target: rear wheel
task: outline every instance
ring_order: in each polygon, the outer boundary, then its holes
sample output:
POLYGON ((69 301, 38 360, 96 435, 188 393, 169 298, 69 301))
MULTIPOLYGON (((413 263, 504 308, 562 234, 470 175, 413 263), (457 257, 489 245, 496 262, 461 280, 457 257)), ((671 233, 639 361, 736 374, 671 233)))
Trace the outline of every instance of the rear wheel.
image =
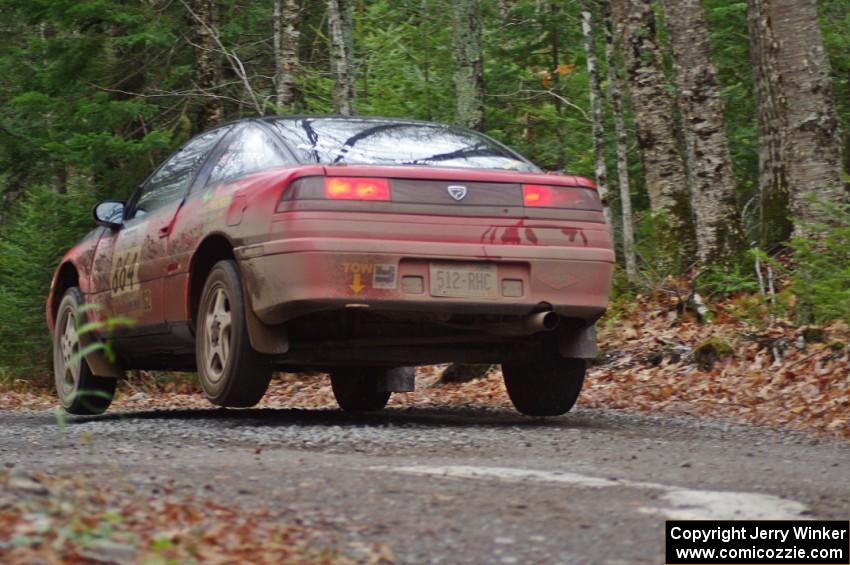
POLYGON ((502 368, 505 385, 509 396, 515 408, 521 413, 532 416, 554 416, 566 413, 574 406, 582 388, 586 369, 586 360, 580 359, 553 358, 523 364, 503 363, 502 368))
POLYGON ((346 411, 356 412, 375 411, 383 409, 389 400, 390 392, 379 391, 379 383, 383 378, 388 369, 377 367, 359 367, 350 369, 335 371, 330 374, 333 392, 336 400, 340 408, 346 411))
POLYGON ((262 398, 268 387, 272 372, 270 361, 252 348, 247 330, 241 281, 235 261, 225 260, 217 263, 211 271, 206 281, 200 302, 196 330, 196 357, 200 383, 208 399, 216 405, 232 407, 248 407, 256 405, 262 398))
POLYGON ((67 290, 59 306, 53 337, 54 378, 58 397, 64 409, 71 414, 82 415, 102 414, 111 404, 116 389, 117 379, 94 376, 81 351, 85 348, 78 330, 85 322, 80 310, 83 303, 82 294, 76 286, 67 290))

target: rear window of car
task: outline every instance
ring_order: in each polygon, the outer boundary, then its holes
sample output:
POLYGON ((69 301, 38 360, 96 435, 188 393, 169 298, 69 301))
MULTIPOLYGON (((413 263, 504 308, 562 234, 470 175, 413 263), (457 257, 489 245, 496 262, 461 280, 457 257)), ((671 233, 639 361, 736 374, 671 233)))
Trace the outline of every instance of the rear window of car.
POLYGON ((404 165, 493 169, 529 172, 539 172, 538 168, 506 147, 485 136, 470 131, 443 125, 392 121, 323 118, 275 119, 272 124, 304 163, 335 164, 404 165))

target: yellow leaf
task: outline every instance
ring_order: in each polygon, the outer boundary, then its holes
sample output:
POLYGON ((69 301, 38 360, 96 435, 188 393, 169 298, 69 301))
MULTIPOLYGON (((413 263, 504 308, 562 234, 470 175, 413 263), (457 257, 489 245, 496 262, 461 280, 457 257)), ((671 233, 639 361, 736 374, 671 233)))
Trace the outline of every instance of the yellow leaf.
POLYGON ((556 71, 559 75, 564 76, 569 74, 575 69, 576 65, 574 64, 562 64, 557 67, 556 71))

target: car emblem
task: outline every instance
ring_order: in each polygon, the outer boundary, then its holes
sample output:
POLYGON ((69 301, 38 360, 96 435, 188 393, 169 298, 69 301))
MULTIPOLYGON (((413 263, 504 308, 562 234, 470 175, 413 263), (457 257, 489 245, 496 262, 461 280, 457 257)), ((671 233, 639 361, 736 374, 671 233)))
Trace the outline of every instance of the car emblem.
POLYGON ((447 187, 448 194, 455 200, 460 201, 466 197, 468 190, 466 186, 458 185, 451 185, 447 187))

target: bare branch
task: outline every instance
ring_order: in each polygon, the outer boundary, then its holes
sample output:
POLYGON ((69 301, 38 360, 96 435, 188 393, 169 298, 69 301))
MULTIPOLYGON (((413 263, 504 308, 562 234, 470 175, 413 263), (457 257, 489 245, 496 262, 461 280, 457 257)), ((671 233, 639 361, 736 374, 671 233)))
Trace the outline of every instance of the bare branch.
POLYGON ((256 94, 251 85, 244 66, 242 62, 235 52, 227 49, 223 44, 216 30, 212 28, 201 18, 194 12, 185 0, 180 0, 181 3, 195 20, 205 28, 218 46, 227 59, 236 75, 240 78, 246 90, 250 96, 254 107, 259 116, 264 115, 264 110, 258 99, 256 94))
MULTIPOLYGON (((93 84, 89 85, 96 89, 105 92, 115 93, 142 98, 158 98, 181 97, 188 98, 199 97, 224 100, 241 105, 245 105, 247 101, 227 96, 215 94, 199 89, 195 90, 175 91, 158 91, 151 93, 143 93, 128 91, 100 86, 93 84)), ((231 82, 226 84, 235 84, 231 82)))
POLYGON ((583 119, 589 123, 592 123, 591 118, 585 110, 552 90, 518 89, 512 93, 504 94, 487 94, 488 97, 513 97, 525 93, 533 95, 527 99, 548 95, 555 97, 568 106, 578 111, 581 115, 583 119))

